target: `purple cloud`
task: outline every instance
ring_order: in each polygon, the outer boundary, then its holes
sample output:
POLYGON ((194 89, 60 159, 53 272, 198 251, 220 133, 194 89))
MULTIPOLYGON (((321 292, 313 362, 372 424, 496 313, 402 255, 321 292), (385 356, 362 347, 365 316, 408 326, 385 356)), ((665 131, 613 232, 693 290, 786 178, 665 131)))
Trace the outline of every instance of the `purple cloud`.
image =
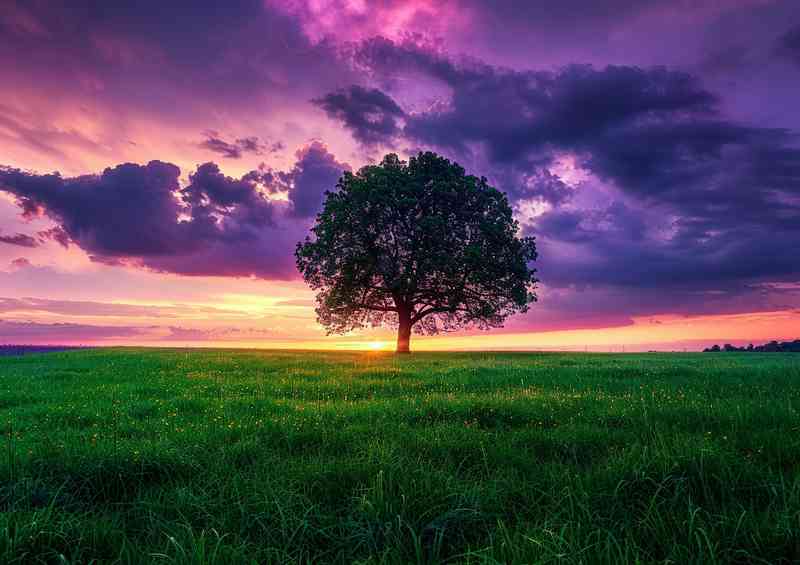
MULTIPOLYGON (((404 72, 429 77, 449 86, 449 98, 425 110, 406 114, 404 129, 387 133, 387 143, 400 135, 415 145, 436 147, 464 162, 483 163, 490 177, 518 203, 537 200, 543 209, 527 228, 541 237, 542 257, 540 275, 544 284, 646 287, 654 285, 673 288, 677 295, 687 288, 715 288, 729 291, 744 283, 759 280, 793 280, 800 276, 800 265, 793 256, 800 243, 800 153, 789 130, 747 126, 721 116, 719 99, 690 74, 661 68, 568 66, 556 71, 519 71, 499 68, 476 61, 458 61, 422 44, 375 39, 361 43, 354 60, 390 89, 398 89, 391 79, 404 72), (597 198, 576 200, 577 191, 555 172, 563 155, 569 156, 587 179, 580 181, 589 187, 607 185, 597 198)), ((336 116, 347 126, 348 114, 336 116)))
POLYGON ((292 211, 295 216, 302 218, 313 217, 321 207, 325 191, 333 191, 344 170, 350 170, 349 165, 338 162, 322 142, 313 142, 297 152, 297 162, 291 171, 282 175, 283 181, 291 186, 289 193, 292 204, 292 211))
POLYGON ((37 235, 41 241, 51 240, 56 242, 64 248, 68 248, 71 241, 69 236, 64 229, 59 226, 58 226, 37 232, 37 235))
POLYGON ((69 323, 56 323, 50 324, 26 321, 18 321, 0 320, 0 342, 8 343, 43 344, 66 343, 85 343, 113 339, 142 337, 145 332, 143 328, 127 326, 104 326, 69 323))
MULTIPOLYGON (((240 312, 219 308, 182 305, 162 306, 156 306, 99 302, 95 301, 57 300, 30 297, 16 298, 0 297, 0 314, 17 314, 35 312, 39 312, 69 316, 128 317, 177 317, 183 315, 241 315, 240 312)), ((30 264, 26 262, 19 266, 29 266, 30 264)))
POLYGON ((270 149, 266 145, 262 144, 257 136, 253 136, 237 139, 232 142, 228 142, 220 138, 218 132, 214 131, 205 131, 206 138, 199 146, 219 154, 226 158, 237 159, 241 158, 244 153, 249 153, 255 155, 261 155, 266 151, 270 149))
POLYGON ((352 133, 355 139, 367 146, 379 143, 387 143, 400 133, 399 121, 405 114, 398 104, 390 97, 378 89, 368 89, 357 85, 353 85, 347 89, 328 94, 312 102, 321 107, 330 117, 340 120, 352 133))
POLYGON ((124 164, 109 168, 99 175, 65 178, 57 174, 40 175, 10 168, 0 168, 0 188, 14 195, 26 216, 46 215, 59 225, 44 235, 62 242, 72 241, 86 251, 93 260, 107 264, 141 266, 155 270, 186 275, 248 277, 286 279, 296 276, 291 250, 308 228, 301 219, 315 214, 325 190, 333 189, 342 171, 348 167, 337 162, 321 143, 313 143, 298 152, 298 161, 290 171, 285 173, 263 169, 250 172, 237 179, 223 175, 215 163, 202 164, 189 177, 189 185, 179 187, 179 168, 169 163, 152 161, 146 165, 124 164), (287 188, 290 199, 291 214, 281 204, 269 199, 268 193, 287 188))
POLYGON ((38 246, 39 242, 34 238, 28 235, 20 233, 18 233, 12 236, 7 236, 0 234, 0 243, 2 243, 24 247, 33 248, 38 246))
POLYGON ((177 326, 168 326, 169 333, 161 339, 168 341, 186 341, 190 342, 211 341, 222 341, 229 340, 233 341, 246 339, 257 340, 271 337, 275 337, 275 332, 269 329, 251 328, 222 327, 210 329, 188 328, 177 326))

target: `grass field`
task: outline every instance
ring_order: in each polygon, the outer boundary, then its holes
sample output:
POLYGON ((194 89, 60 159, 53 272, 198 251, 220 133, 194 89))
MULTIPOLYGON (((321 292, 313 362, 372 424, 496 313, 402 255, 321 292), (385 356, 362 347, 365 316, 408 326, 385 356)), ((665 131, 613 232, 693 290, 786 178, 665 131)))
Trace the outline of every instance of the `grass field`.
POLYGON ((798 562, 800 558, 800 356, 789 354, 416 354, 401 359, 387 354, 188 350, 100 349, 0 358, 0 420, 4 453, 0 459, 0 563, 295 563, 498 563, 717 563, 798 562))

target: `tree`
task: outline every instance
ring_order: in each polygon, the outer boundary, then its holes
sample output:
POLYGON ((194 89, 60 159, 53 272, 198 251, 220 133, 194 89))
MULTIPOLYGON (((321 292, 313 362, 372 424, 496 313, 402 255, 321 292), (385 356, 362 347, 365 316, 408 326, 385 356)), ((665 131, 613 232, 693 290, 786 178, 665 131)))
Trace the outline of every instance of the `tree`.
POLYGON ((397 352, 408 353, 411 332, 428 335, 468 327, 483 329, 498 327, 513 313, 527 311, 529 304, 537 300, 535 270, 528 266, 537 256, 534 237, 518 237, 518 226, 505 195, 489 185, 485 179, 465 174, 463 167, 428 151, 411 158, 407 164, 394 154, 386 155, 378 165, 365 166, 355 174, 345 172, 332 192, 325 192, 325 201, 308 238, 297 244, 296 263, 306 282, 316 291, 318 321, 331 333, 343 333, 367 326, 389 325, 398 329, 397 352))

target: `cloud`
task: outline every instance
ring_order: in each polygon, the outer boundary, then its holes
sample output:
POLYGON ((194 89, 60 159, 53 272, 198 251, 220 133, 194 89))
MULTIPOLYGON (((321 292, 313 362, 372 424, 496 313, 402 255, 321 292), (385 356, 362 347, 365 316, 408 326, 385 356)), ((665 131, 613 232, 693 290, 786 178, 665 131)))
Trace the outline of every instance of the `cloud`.
POLYGON ((93 255, 114 257, 160 255, 175 253, 198 244, 193 230, 202 231, 202 223, 178 222, 178 216, 185 211, 177 199, 179 169, 175 165, 153 160, 146 165, 124 164, 105 170, 102 174, 68 178, 55 174, 39 175, 9 168, 0 169, 0 188, 15 195, 24 215, 31 217, 46 215, 58 223, 73 241, 93 255))
POLYGON ((465 23, 461 17, 464 13, 459 2, 448 0, 433 2, 426 0, 384 0, 380 2, 354 2, 350 0, 327 0, 323 2, 312 0, 303 0, 288 2, 281 0, 267 0, 275 7, 296 17, 301 23, 306 34, 315 41, 335 37, 340 40, 348 41, 381 34, 391 36, 401 36, 412 31, 416 33, 422 32, 440 37, 442 33, 465 23))
MULTIPOLYGON (((800 277, 800 264, 792 256, 800 244, 800 151, 793 133, 784 129, 753 127, 723 117, 718 99, 693 75, 660 67, 606 66, 569 65, 554 71, 520 71, 495 67, 476 60, 457 60, 424 43, 376 38, 361 43, 352 57, 365 74, 402 97, 401 76, 426 77, 448 87, 439 102, 406 114, 402 130, 386 132, 386 143, 402 136, 411 146, 434 147, 460 161, 471 164, 507 192, 518 210, 534 207, 533 217, 526 219, 527 230, 539 236, 542 251, 539 274, 545 284, 672 288, 673 298, 690 289, 731 289, 756 280, 792 280, 800 277), (572 163, 572 170, 564 170, 564 161, 572 163)), ((336 116, 347 126, 347 114, 336 116)))
POLYGON ((20 233, 18 233, 12 236, 5 236, 0 233, 0 243, 2 243, 24 247, 33 248, 38 246, 38 241, 34 238, 30 236, 20 233))
POLYGON ((212 151, 220 154, 224 157, 237 159, 241 157, 242 153, 242 149, 237 145, 226 142, 220 138, 209 136, 207 139, 200 143, 200 146, 212 151))
POLYGON ((528 313, 510 318, 502 330, 511 333, 526 331, 548 331, 586 329, 598 329, 628 326, 640 319, 656 315, 685 316, 723 315, 744 313, 789 311, 800 302, 800 294, 796 290, 767 290, 760 285, 742 285, 715 290, 687 288, 680 292, 668 286, 642 286, 634 289, 628 286, 542 287, 539 293, 539 302, 528 313))
POLYGON ((20 269, 32 266, 30 262, 27 258, 21 257, 15 259, 10 262, 10 266, 16 269, 20 269))
MULTIPOLYGON (((116 303, 109 303, 93 301, 57 300, 29 297, 18 298, 0 297, 0 314, 16 314, 36 312, 67 316, 110 317, 152 317, 157 318, 166 317, 170 318, 184 316, 217 316, 222 315, 240 317, 245 315, 240 312, 232 310, 204 306, 182 305, 147 305, 116 303)), ((20 266, 29 266, 28 262, 20 266)))
POLYGON ((5 236, 0 233, 0 243, 4 243, 23 247, 34 248, 49 240, 55 241, 65 248, 69 246, 69 237, 64 230, 58 227, 47 229, 36 232, 36 237, 20 233, 10 236, 5 236))
POLYGON ((64 229, 59 226, 55 226, 55 227, 37 232, 37 235, 41 241, 51 240, 56 242, 64 248, 68 248, 71 241, 69 236, 64 229))
POLYGON ((186 275, 248 277, 285 280, 296 276, 292 253, 295 243, 304 236, 308 227, 304 219, 313 216, 321 203, 324 191, 333 189, 342 171, 350 167, 337 161, 322 143, 314 142, 298 151, 296 164, 287 173, 263 168, 235 178, 224 175, 215 163, 204 163, 191 173, 187 186, 179 186, 180 169, 173 164, 157 161, 142 165, 127 163, 108 168, 101 174, 67 178, 56 174, 41 175, 7 167, 0 169, 0 189, 14 195, 25 217, 46 216, 57 223, 56 227, 38 234, 44 239, 52 239, 66 246, 71 241, 83 249, 94 261, 110 265, 143 267, 158 271, 186 275), (282 191, 288 193, 289 203, 272 200, 269 195, 282 191))
POLYGON ((343 172, 350 169, 349 165, 338 162, 322 142, 314 141, 296 153, 297 160, 295 165, 289 172, 282 175, 283 181, 290 185, 289 195, 292 203, 292 211, 294 215, 303 218, 313 217, 321 207, 325 191, 333 191, 343 172))
POLYGON ((128 326, 104 326, 68 323, 55 323, 51 324, 26 321, 18 321, 0 320, 0 342, 20 344, 73 344, 93 342, 112 339, 143 337, 146 329, 128 326))
POLYGON ((269 329, 257 328, 220 327, 211 329, 189 328, 177 326, 171 326, 167 328, 169 333, 160 339, 168 341, 200 342, 207 341, 230 341, 253 340, 261 340, 276 336, 275 332, 269 329))
POLYGON ((333 92, 327 114, 343 123, 360 142, 392 144, 404 138, 411 146, 434 147, 484 173, 507 192, 517 207, 535 203, 536 213, 526 224, 529 231, 539 236, 541 255, 539 274, 550 290, 534 313, 517 323, 539 329, 597 327, 631 324, 632 316, 671 312, 708 313, 787 308, 797 304, 798 296, 763 291, 758 281, 797 280, 800 274, 794 251, 800 244, 800 156, 791 131, 748 126, 723 117, 717 96, 705 89, 695 76, 661 68, 571 66, 548 72, 503 70, 474 60, 458 61, 426 46, 376 39, 363 42, 353 58, 366 75, 387 88, 382 97, 365 88, 333 92), (369 92, 388 107, 400 107, 404 75, 432 79, 446 86, 445 97, 427 107, 408 112, 385 128, 359 129, 366 121, 359 112, 363 107, 349 92, 369 92), (564 170, 563 161, 572 163, 572 171, 564 170))
POLYGON ((209 130, 205 132, 206 139, 198 145, 204 148, 228 158, 237 159, 241 158, 244 153, 249 153, 255 155, 261 155, 268 151, 273 151, 282 147, 280 144, 269 147, 262 143, 257 136, 253 136, 237 139, 232 142, 228 142, 220 138, 218 132, 209 130))
POLYGON ((355 139, 365 145, 372 145, 380 143, 387 143, 400 133, 399 120, 405 116, 404 112, 393 99, 378 89, 369 89, 356 85, 352 85, 347 89, 328 94, 312 102, 321 107, 330 117, 340 120, 352 133, 355 139))
MULTIPOLYGON (((297 19, 260 0, 245 0, 231 3, 223 10, 210 0, 175 0, 167 5, 154 0, 145 0, 134 6, 119 4, 100 6, 90 0, 77 0, 73 2, 56 2, 46 5, 6 3, 0 9, 0 31, 12 39, 0 47, 0 61, 22 56, 29 62, 25 73, 28 78, 42 77, 49 65, 54 83, 66 75, 80 73, 75 89, 91 88, 101 84, 114 95, 124 95, 131 103, 148 105, 156 102, 163 90, 191 92, 193 98, 238 99, 240 103, 248 103, 268 89, 273 89, 290 76, 294 88, 346 71, 336 61, 336 53, 329 44, 309 41, 297 19), (145 74, 149 79, 146 84, 137 84, 145 74)), ((181 105, 172 105, 175 112, 181 112, 181 105)))
POLYGON ((596 137, 622 125, 668 120, 681 116, 701 116, 713 113, 717 97, 702 88, 695 78, 685 73, 659 68, 646 69, 613 65, 600 70, 586 65, 571 65, 556 71, 513 71, 470 61, 461 64, 438 52, 412 42, 395 43, 384 39, 373 39, 362 43, 355 56, 356 61, 381 78, 409 72, 423 73, 444 83, 451 89, 451 96, 431 109, 410 114, 403 132, 406 137, 464 153, 472 143, 483 144, 491 162, 501 164, 521 160, 532 152, 545 153, 554 148, 578 149, 591 144, 596 137))
POLYGON ((317 134, 307 127, 306 117, 314 116, 308 100, 350 82, 351 72, 341 59, 337 47, 328 41, 310 41, 296 18, 262 0, 246 0, 229 3, 223 9, 208 0, 176 0, 165 6, 154 0, 143 0, 134 8, 117 3, 100 6, 92 0, 47 3, 0 2, 0 46, 0 142, 4 163, 73 175, 96 170, 102 165, 127 161, 146 162, 155 158, 179 164, 183 167, 212 158, 225 160, 279 150, 282 143, 297 144, 317 134), (206 129, 224 132, 211 141, 196 135, 206 129), (246 134, 228 129, 233 124, 249 124, 246 134), (57 99, 46 93, 59 91, 57 99))

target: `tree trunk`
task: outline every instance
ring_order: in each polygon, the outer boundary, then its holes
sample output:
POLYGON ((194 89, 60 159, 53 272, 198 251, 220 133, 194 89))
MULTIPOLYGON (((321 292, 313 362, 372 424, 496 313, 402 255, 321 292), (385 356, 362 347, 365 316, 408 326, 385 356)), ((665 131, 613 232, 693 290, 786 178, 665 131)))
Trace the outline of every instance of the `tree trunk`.
POLYGON ((396 353, 410 353, 411 321, 411 317, 409 312, 401 309, 398 313, 399 322, 396 353))

